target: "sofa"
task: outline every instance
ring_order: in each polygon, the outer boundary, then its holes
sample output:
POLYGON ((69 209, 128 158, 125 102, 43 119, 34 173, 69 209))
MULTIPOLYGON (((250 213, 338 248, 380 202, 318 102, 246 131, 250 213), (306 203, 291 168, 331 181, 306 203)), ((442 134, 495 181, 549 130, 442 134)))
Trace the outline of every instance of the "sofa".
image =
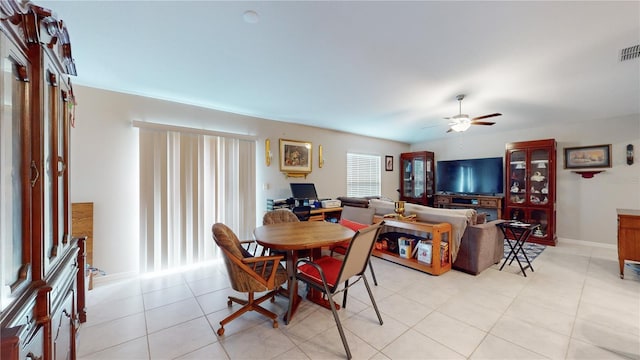
MULTIPOLYGON (((503 257, 504 247, 504 241, 502 233, 496 225, 505 220, 496 220, 485 222, 483 217, 478 215, 476 209, 452 209, 436 208, 420 205, 406 203, 405 208, 405 215, 416 215, 416 220, 431 223, 445 222, 451 224, 452 228, 451 240, 449 246, 452 256, 453 268, 471 274, 476 275, 493 265, 499 263, 503 257)), ((374 208, 376 215, 382 216, 394 213, 394 202, 380 199, 368 199, 368 206, 374 208)))

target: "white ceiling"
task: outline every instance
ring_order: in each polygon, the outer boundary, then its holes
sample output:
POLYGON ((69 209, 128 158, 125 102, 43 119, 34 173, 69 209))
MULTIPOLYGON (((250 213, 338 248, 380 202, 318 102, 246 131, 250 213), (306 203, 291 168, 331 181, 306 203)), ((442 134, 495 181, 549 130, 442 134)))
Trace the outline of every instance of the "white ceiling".
POLYGON ((166 99, 274 120, 293 122, 413 143, 446 136, 447 122, 443 117, 458 114, 457 94, 467 94, 461 109, 473 117, 499 111, 503 116, 494 118, 496 126, 474 126, 465 134, 484 133, 551 124, 562 121, 584 121, 640 114, 640 60, 619 61, 620 49, 640 44, 640 1, 615 2, 483 2, 394 2, 309 2, 117 1, 34 1, 53 10, 67 25, 78 72, 76 84, 166 99), (258 23, 245 22, 243 15, 248 9, 258 13, 258 23))

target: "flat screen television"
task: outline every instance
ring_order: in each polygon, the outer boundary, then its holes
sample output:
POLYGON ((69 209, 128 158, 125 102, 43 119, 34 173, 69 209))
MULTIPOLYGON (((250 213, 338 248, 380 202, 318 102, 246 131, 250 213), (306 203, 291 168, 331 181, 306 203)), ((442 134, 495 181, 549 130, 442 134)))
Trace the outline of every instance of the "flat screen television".
POLYGON ((504 193, 503 182, 503 157, 493 157, 491 158, 482 158, 457 160, 437 161, 436 166, 436 190, 441 193, 484 195, 499 195, 504 193))
POLYGON ((317 200, 318 198, 314 183, 290 183, 291 192, 294 199, 302 199, 317 200))

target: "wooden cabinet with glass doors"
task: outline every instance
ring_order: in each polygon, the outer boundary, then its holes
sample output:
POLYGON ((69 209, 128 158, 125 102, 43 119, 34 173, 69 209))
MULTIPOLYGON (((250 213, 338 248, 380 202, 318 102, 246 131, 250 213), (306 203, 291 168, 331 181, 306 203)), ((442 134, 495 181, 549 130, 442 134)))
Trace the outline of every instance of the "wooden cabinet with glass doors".
POLYGON ((76 75, 67 29, 49 10, 27 2, 15 0, 1 0, 0 5, 0 97, 2 104, 0 125, 0 359, 75 359, 76 333, 84 306, 84 270, 84 252, 82 240, 71 238, 69 186, 69 143, 74 101, 69 75, 76 75))
POLYGON ((434 159, 434 152, 422 151, 420 152, 402 153, 400 157, 400 200, 412 203, 433 206, 434 202, 435 186, 434 159))
POLYGON ((517 220, 540 225, 529 237, 529 241, 546 245, 556 245, 557 240, 556 231, 556 215, 555 210, 556 192, 556 141, 552 139, 539 140, 510 143, 506 144, 505 165, 505 182, 508 194, 505 200, 505 210, 503 214, 505 219, 517 220))

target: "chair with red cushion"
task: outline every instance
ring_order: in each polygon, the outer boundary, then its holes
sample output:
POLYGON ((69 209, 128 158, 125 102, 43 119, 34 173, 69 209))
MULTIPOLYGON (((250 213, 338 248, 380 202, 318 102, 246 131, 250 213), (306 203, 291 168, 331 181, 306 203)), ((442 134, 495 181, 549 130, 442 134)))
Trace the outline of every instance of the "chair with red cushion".
MULTIPOLYGON (((340 224, 349 228, 355 231, 369 226, 373 223, 373 219, 375 214, 375 208, 362 208, 358 207, 344 206, 341 213, 341 217, 339 221, 340 224)), ((351 240, 336 244, 330 247, 331 255, 335 252, 336 253, 344 255, 350 241, 351 240)), ((369 259, 369 267, 375 287, 378 285, 374 270, 373 269, 371 261, 369 259)))
MULTIPOLYGON (((369 259, 383 222, 359 230, 355 233, 348 246, 344 258, 340 259, 330 256, 324 256, 313 261, 305 259, 298 260, 296 278, 313 288, 324 293, 329 303, 348 358, 351 359, 351 353, 340 321, 333 298, 338 292, 344 292, 342 307, 346 308, 348 288, 362 279, 366 288, 381 326, 383 322, 365 274, 369 259), (356 280, 349 284, 352 277, 356 280)), ((287 319, 291 318, 292 307, 290 302, 287 319)), ((294 297, 292 286, 290 298, 294 297)))

